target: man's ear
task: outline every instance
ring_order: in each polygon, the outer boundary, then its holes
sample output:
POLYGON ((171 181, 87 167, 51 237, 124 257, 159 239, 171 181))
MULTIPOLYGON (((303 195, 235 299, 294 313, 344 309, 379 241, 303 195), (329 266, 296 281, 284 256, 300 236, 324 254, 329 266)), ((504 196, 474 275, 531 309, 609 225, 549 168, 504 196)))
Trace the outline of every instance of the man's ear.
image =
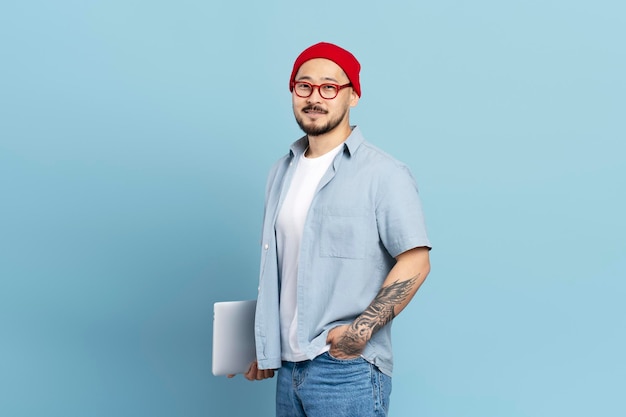
POLYGON ((354 90, 355 89, 352 89, 351 94, 350 103, 350 107, 355 107, 358 103, 360 97, 357 94, 354 90))

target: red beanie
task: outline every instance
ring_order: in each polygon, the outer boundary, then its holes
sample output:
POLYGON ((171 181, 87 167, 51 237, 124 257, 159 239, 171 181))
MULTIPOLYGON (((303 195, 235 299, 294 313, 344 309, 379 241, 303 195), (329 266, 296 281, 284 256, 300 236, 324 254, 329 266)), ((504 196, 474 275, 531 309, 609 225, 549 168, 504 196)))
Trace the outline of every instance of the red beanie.
POLYGON ((361 91, 359 78, 360 64, 356 58, 348 51, 336 45, 329 43, 321 42, 306 49, 297 57, 291 75, 289 89, 293 92, 293 82, 299 69, 306 61, 317 58, 324 58, 332 61, 342 68, 351 83, 354 90, 359 97, 361 96, 361 91))

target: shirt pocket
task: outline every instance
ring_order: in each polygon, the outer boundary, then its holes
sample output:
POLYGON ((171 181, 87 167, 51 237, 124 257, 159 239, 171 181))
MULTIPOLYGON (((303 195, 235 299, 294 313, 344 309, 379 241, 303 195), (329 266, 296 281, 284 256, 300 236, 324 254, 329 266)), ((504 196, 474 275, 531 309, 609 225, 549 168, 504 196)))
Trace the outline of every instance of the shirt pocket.
POLYGON ((368 216, 366 210, 356 210, 353 208, 328 208, 324 210, 321 220, 320 235, 320 256, 327 257, 362 259, 366 256, 368 220, 368 216))

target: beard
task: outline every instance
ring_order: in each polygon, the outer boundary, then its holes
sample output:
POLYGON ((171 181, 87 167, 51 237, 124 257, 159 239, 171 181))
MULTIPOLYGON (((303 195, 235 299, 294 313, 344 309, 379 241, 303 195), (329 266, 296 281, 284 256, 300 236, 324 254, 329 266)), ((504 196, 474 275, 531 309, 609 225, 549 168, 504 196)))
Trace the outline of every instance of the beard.
MULTIPOLYGON (((340 125, 346 116, 348 111, 346 108, 343 113, 339 115, 335 118, 328 120, 328 122, 322 125, 317 126, 315 125, 305 125, 303 118, 300 114, 294 111, 295 117, 298 124, 302 131, 306 134, 310 136, 320 136, 330 132, 340 125)), ((303 107, 302 111, 311 110, 321 110, 316 106, 308 106, 304 108, 303 107)))

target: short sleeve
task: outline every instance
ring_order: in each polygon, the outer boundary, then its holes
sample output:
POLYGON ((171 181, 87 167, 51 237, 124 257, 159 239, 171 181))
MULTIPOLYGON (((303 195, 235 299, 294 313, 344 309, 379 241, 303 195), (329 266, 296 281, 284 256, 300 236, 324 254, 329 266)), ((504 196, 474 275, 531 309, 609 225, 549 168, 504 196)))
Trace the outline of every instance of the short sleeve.
POLYGON ((426 247, 431 248, 426 229, 422 206, 416 182, 406 165, 394 166, 391 174, 381 178, 378 187, 378 193, 376 213, 376 218, 379 235, 384 246, 391 256, 395 257, 408 250, 418 247, 426 247))

